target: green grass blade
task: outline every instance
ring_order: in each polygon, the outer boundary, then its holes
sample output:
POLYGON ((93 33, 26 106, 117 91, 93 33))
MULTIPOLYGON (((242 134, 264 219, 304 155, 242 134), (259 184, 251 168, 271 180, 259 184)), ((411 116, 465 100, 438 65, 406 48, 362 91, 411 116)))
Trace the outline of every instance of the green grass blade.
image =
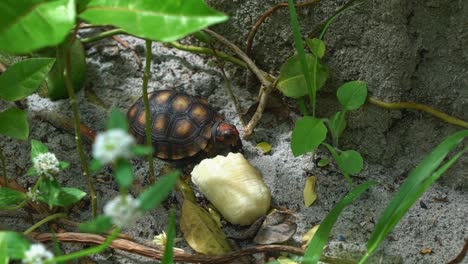
POLYGON ((409 209, 431 184, 443 174, 462 154, 466 149, 457 153, 454 157, 444 164, 440 166, 447 155, 466 137, 468 137, 468 130, 464 130, 453 134, 447 138, 440 144, 412 171, 390 203, 382 214, 373 231, 370 238, 367 243, 367 251, 360 263, 365 263, 365 261, 372 253, 406 213, 409 209))
POLYGON ((331 230, 338 217, 346 206, 353 202, 358 198, 370 187, 374 185, 379 184, 375 181, 371 180, 363 183, 359 185, 352 190, 343 198, 340 201, 330 212, 321 223, 319 228, 315 234, 305 252, 302 263, 307 264, 313 264, 318 263, 319 260, 324 247, 328 239, 331 230))
POLYGON ((293 31, 294 40, 295 44, 296 50, 300 59, 301 64, 303 73, 309 90, 310 103, 312 107, 312 113, 315 117, 315 102, 316 98, 315 93, 316 90, 315 85, 312 81, 311 71, 307 63, 305 52, 303 44, 296 12, 293 0, 288 0, 288 3, 290 15, 290 21, 293 31))
POLYGON ((170 213, 169 225, 167 231, 166 235, 167 239, 165 246, 165 249, 162 260, 161 264, 172 264, 173 262, 173 249, 175 234, 175 211, 173 208, 170 213))

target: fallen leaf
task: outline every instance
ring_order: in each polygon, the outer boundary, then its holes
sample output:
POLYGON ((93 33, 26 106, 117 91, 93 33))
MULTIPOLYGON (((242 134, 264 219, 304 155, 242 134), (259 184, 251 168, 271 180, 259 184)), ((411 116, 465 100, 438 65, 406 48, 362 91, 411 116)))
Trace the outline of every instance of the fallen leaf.
POLYGON ((257 144, 257 148, 258 148, 263 152, 261 153, 266 154, 270 152, 272 148, 272 147, 269 143, 265 142, 261 142, 257 144))
POLYGON ((317 195, 315 191, 316 180, 315 176, 310 176, 306 181, 304 189, 304 202, 306 207, 308 207, 312 205, 317 198, 317 195))
POLYGON ((420 254, 426 255, 424 254, 429 254, 433 253, 433 249, 431 248, 425 248, 420 250, 420 254))
POLYGON ((187 199, 184 199, 180 221, 180 227, 185 239, 192 249, 199 253, 210 255, 218 255, 225 254, 232 251, 224 233, 219 227, 216 222, 206 210, 202 208, 197 204, 187 199))
POLYGON ((277 261, 281 264, 297 264, 297 262, 293 260, 291 260, 291 259, 284 256, 281 256, 277 258, 277 261))
POLYGON ((220 214, 214 209, 210 207, 208 207, 208 211, 212 219, 216 222, 217 226, 221 228, 222 227, 221 218, 220 214))
POLYGON ((269 214, 268 214, 253 241, 258 244, 269 244, 280 243, 284 242, 288 240, 295 234, 297 227, 295 216, 290 213, 286 211, 280 211, 275 209, 269 214))
POLYGON ((318 229, 320 225, 316 225, 310 229, 302 238, 302 242, 304 243, 305 242, 307 246, 315 234, 318 229))
POLYGON ((324 167, 328 165, 329 165, 330 161, 329 159, 324 158, 320 158, 317 163, 317 166, 320 167, 324 167))

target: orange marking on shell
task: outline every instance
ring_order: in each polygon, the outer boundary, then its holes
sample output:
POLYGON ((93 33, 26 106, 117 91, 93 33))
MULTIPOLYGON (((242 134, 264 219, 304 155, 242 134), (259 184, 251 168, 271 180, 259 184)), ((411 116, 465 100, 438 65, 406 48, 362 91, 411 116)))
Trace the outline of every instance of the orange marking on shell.
POLYGON ((210 139, 212 135, 211 135, 212 133, 211 128, 212 130, 212 126, 207 126, 202 133, 202 135, 205 139, 209 140, 210 139))
POLYGON ((133 118, 135 116, 137 109, 136 105, 133 105, 130 110, 129 109, 128 116, 129 118, 133 118))
POLYGON ((200 102, 205 105, 208 106, 209 105, 208 101, 204 98, 200 98, 200 102))
POLYGON ((193 107, 191 111, 191 114, 193 118, 201 122, 202 121, 205 119, 208 113, 208 112, 204 107, 200 105, 197 105, 193 107))
POLYGON ((190 103, 190 99, 189 98, 185 96, 180 96, 180 95, 176 97, 172 104, 172 108, 177 112, 181 112, 185 111, 188 107, 190 103))
POLYGON ((156 118, 156 120, 153 126, 153 128, 156 132, 161 133, 164 131, 167 125, 167 121, 168 121, 166 116, 164 115, 158 115, 156 118))
POLYGON ((166 91, 164 92, 160 92, 155 98, 155 99, 157 103, 158 104, 162 104, 166 103, 169 98, 172 94, 170 91, 166 91))
POLYGON ((145 126, 146 120, 146 116, 144 111, 142 111, 138 117, 137 121, 141 126, 145 126))
POLYGON ((193 129, 193 125, 187 120, 178 120, 176 124, 175 132, 178 137, 187 137, 192 133, 193 129))

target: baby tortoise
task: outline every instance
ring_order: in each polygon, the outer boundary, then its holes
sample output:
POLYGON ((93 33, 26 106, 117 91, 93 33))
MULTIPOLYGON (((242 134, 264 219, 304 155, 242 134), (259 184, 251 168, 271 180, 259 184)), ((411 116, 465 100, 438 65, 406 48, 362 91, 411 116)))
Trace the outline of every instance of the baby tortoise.
MULTIPOLYGON (((154 150, 154 156, 162 160, 179 163, 184 163, 193 161, 196 156, 211 154, 223 147, 230 147, 232 151, 238 151, 242 146, 238 131, 234 125, 224 122, 223 118, 211 107, 205 99, 189 95, 185 93, 171 90, 161 90, 150 93, 148 96, 150 106, 152 134, 151 132, 152 143, 154 150)), ((130 133, 134 135, 139 144, 143 144, 146 142, 145 135, 145 114, 143 101, 140 97, 128 110, 127 115, 130 127, 130 133)))

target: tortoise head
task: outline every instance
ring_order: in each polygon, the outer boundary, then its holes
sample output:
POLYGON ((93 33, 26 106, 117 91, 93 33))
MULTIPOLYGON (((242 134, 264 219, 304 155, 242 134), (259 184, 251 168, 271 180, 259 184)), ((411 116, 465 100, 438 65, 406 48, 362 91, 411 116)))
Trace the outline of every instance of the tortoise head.
POLYGON ((242 146, 238 131, 234 125, 224 122, 219 122, 215 128, 214 135, 214 141, 217 142, 222 143, 229 146, 237 148, 241 148, 242 146))

